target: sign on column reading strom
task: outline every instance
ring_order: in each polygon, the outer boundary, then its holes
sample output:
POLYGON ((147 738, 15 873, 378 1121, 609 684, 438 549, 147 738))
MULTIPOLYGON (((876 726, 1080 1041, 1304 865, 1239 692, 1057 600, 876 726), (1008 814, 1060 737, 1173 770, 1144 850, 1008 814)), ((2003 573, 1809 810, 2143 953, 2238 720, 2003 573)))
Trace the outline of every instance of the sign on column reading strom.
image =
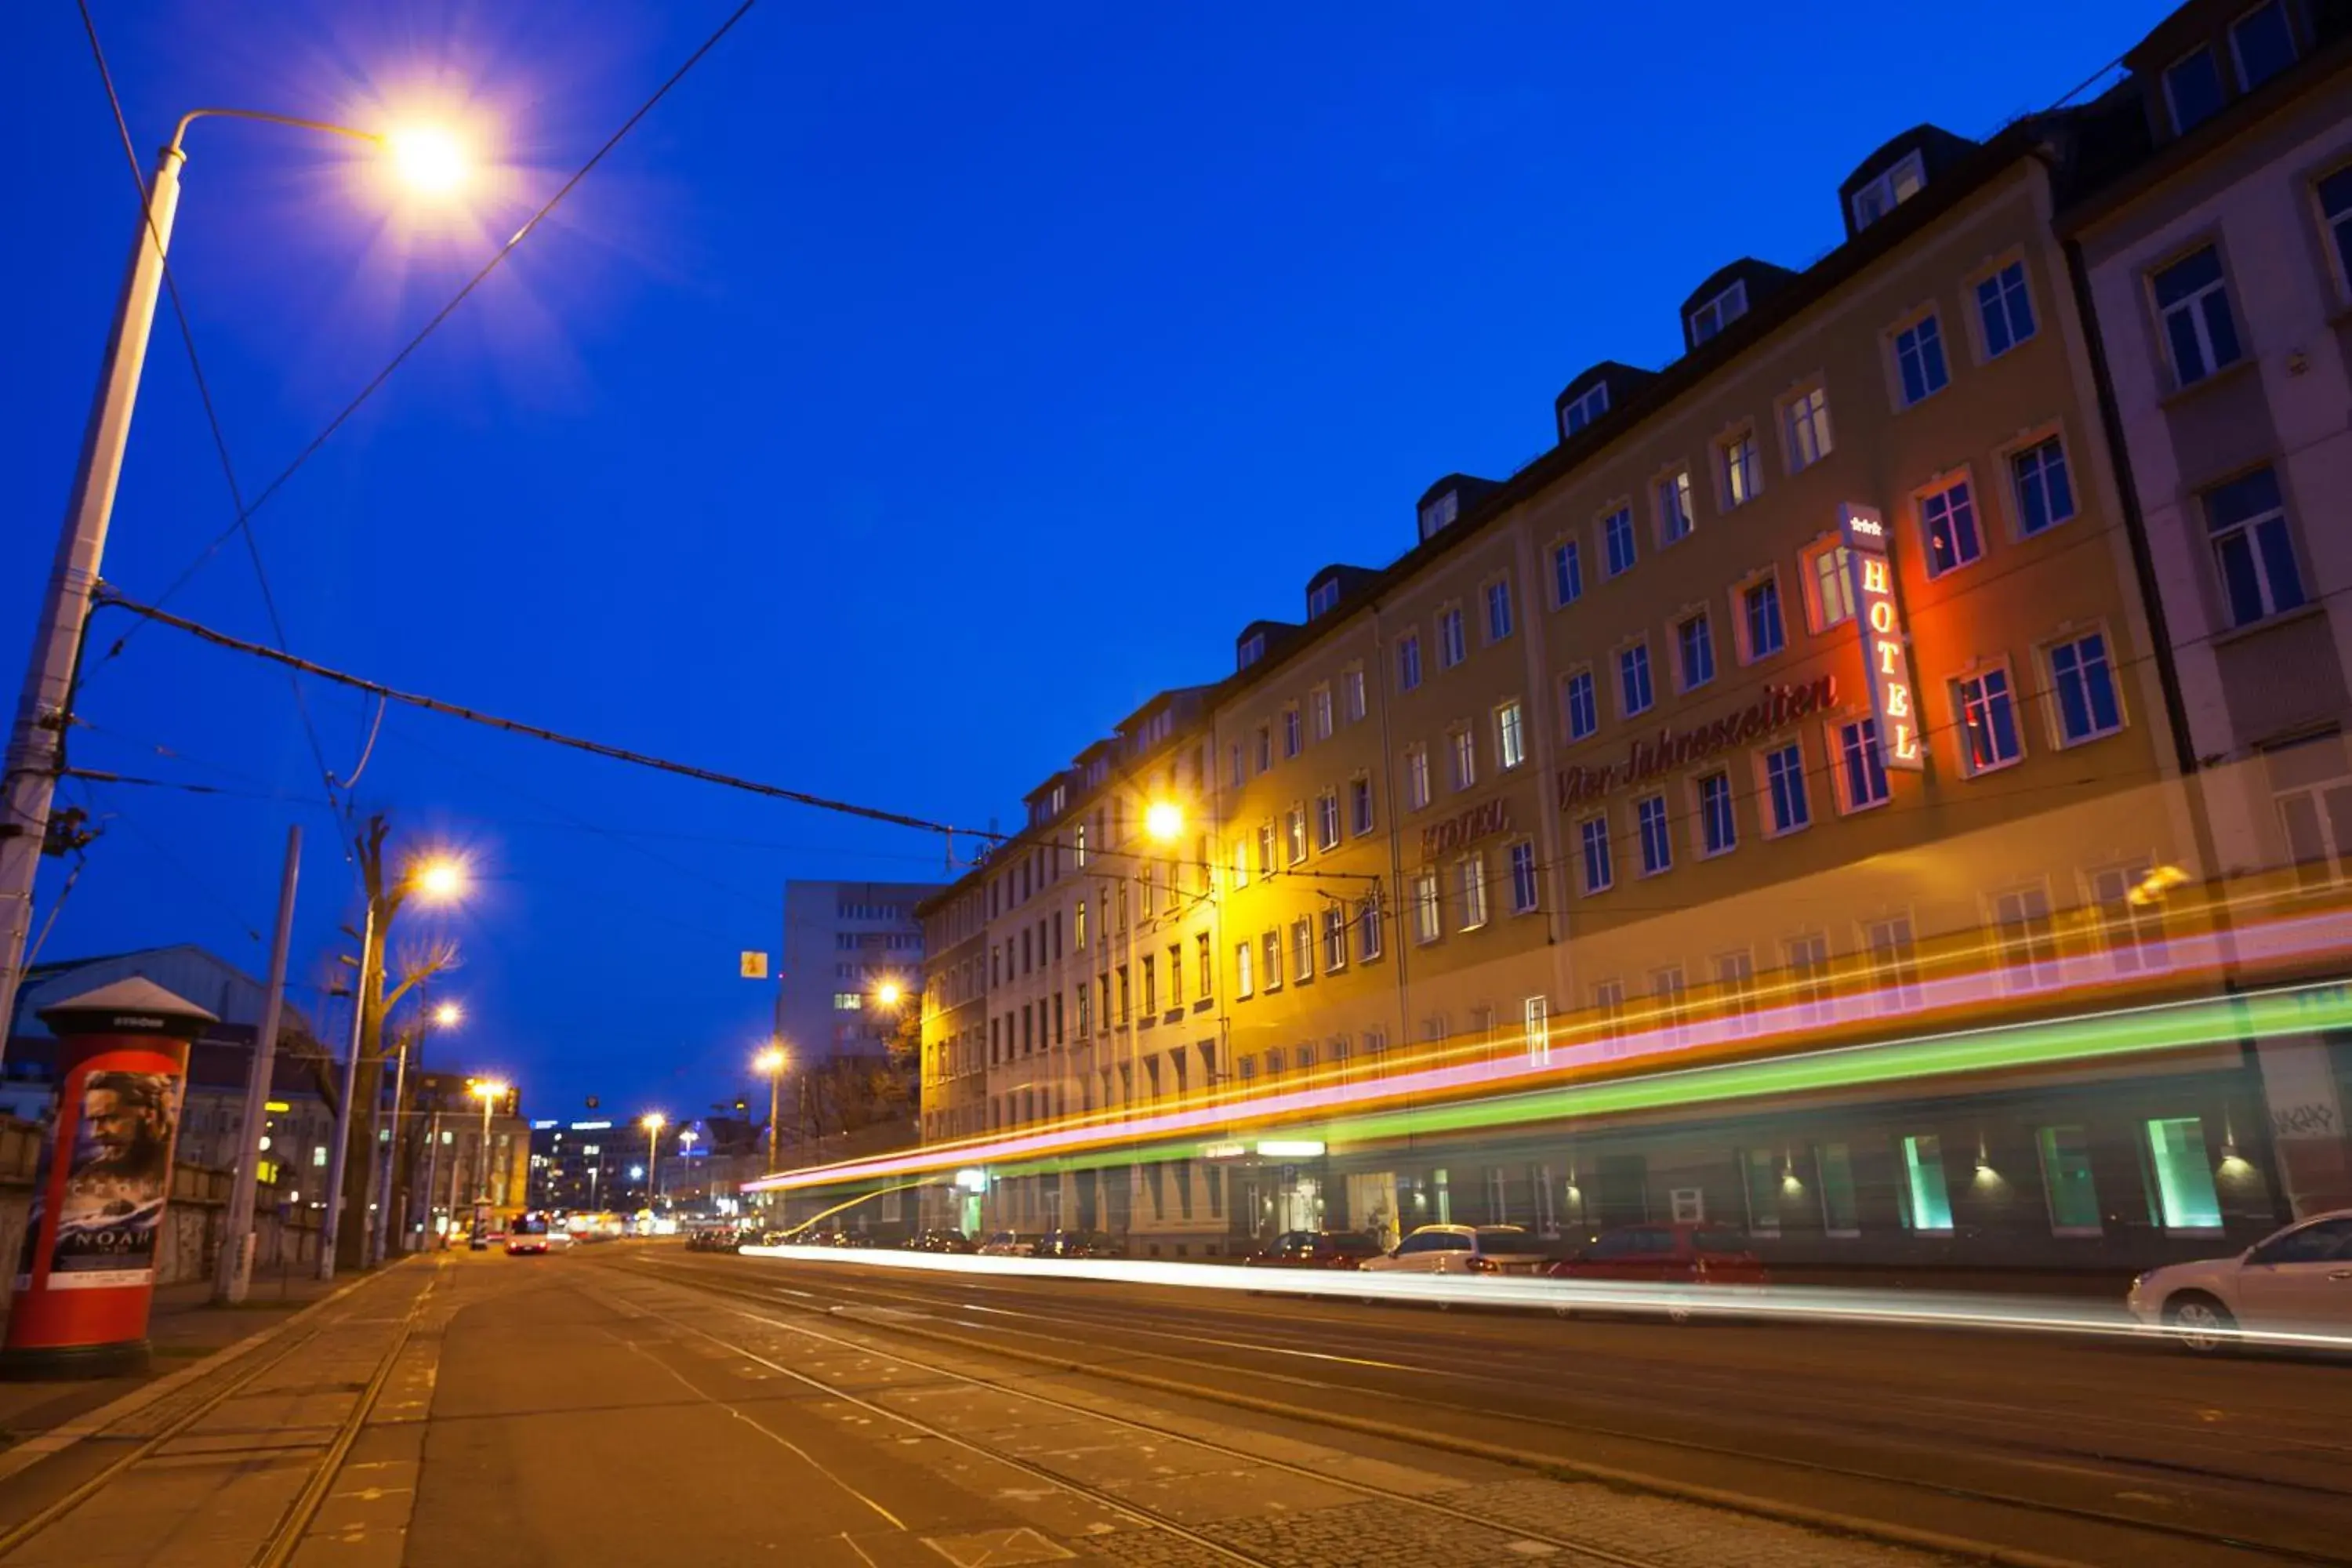
POLYGON ((1916 696, 1908 660, 1907 639, 1895 600, 1886 528, 1880 513, 1869 508, 1849 504, 1841 508, 1841 532, 1848 552, 1856 622, 1861 630, 1865 665, 1884 766, 1890 769, 1921 771, 1924 767, 1916 696))

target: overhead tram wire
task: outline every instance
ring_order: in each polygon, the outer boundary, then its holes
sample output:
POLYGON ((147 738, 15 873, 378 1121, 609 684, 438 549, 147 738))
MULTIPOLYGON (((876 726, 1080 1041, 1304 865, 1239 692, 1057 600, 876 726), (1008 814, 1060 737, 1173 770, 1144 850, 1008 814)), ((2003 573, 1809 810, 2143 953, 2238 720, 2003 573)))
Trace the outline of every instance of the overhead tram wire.
MULTIPOLYGON (((213 540, 165 588, 155 602, 159 607, 172 600, 239 529, 249 527, 250 517, 268 502, 323 447, 460 307, 751 11, 759 0, 741 0, 738 5, 540 207, 490 256, 392 357, 241 510, 237 522, 213 540)), ((110 659, 121 652, 128 634, 104 656, 110 659)))

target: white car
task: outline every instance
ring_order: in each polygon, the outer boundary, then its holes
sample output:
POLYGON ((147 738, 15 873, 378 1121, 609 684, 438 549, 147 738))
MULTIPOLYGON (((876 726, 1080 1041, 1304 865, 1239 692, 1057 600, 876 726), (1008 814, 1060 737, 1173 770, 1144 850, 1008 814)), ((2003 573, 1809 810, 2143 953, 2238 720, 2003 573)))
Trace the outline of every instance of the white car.
POLYGON ((1036 1234, 999 1231, 987 1237, 978 1249, 979 1255, 1000 1257, 1033 1257, 1044 1237, 1036 1234))
POLYGON ((2128 1310, 2142 1322, 2171 1329, 2184 1347, 2208 1353, 2228 1345, 2239 1333, 2289 1332, 2352 1334, 2352 1210, 2342 1210, 2298 1222, 2234 1257, 2173 1265, 2148 1271, 2134 1280, 2127 1300, 2128 1310))
POLYGON ((1538 1274, 1550 1260, 1539 1241, 1519 1226, 1441 1224, 1419 1226, 1386 1255, 1365 1258, 1360 1266, 1363 1270, 1454 1275, 1538 1274))

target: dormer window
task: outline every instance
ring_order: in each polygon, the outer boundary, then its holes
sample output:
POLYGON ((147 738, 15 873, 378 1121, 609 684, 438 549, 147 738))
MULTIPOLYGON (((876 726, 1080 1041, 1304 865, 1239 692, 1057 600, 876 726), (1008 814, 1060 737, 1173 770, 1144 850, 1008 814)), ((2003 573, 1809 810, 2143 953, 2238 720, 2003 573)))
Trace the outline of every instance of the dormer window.
POLYGON ((1456 520, 1459 508, 1458 491, 1450 489, 1423 503, 1420 514, 1420 533, 1424 541, 1456 520))
POLYGON ((2218 64, 2210 47, 2200 47, 2166 69, 2164 82, 2176 134, 2183 134, 2221 110, 2226 96, 2218 64))
POLYGON ((1237 648, 1237 668, 1248 668, 1262 659, 1265 651, 1265 637, 1263 632, 1252 634, 1240 642, 1237 648))
POLYGON ((1704 343, 1718 334, 1748 310, 1745 280, 1735 280, 1727 288, 1693 311, 1689 319, 1694 345, 1704 343))
POLYGON ((1926 181, 1924 159, 1916 149, 1853 195, 1853 222, 1857 232, 1871 226, 1923 188, 1926 181))
POLYGON ((1336 607, 1339 600, 1340 587, 1338 578, 1330 578, 1317 584, 1310 589, 1307 607, 1309 619, 1318 617, 1336 607))
POLYGON ((1561 438, 1565 440, 1600 419, 1610 409, 1608 384, 1604 381, 1595 384, 1575 399, 1564 405, 1560 411, 1561 438))
POLYGON ((2283 0, 2266 0, 2232 22, 2230 37, 2241 82, 2248 92, 2291 66, 2296 58, 2295 44, 2283 0))

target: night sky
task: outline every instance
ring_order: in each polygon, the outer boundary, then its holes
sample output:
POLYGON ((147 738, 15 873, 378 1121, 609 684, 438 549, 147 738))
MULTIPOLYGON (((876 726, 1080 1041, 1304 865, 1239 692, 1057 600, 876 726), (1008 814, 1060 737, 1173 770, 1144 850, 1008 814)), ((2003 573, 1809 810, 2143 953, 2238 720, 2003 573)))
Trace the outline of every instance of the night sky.
MULTIPOLYGON (((792 787, 979 826, 1157 689, 1218 678, 1248 619, 1299 616, 1307 575, 1332 560, 1382 564, 1412 543, 1413 500, 1448 470, 1505 476, 1549 444, 1553 394, 1600 358, 1654 366, 1678 351, 1677 303, 1705 275, 1743 253, 1801 268, 1841 237, 1835 186, 1876 145, 1922 120, 1975 137, 2075 89, 2170 9, 2164 0, 2087 0, 2021 13, 2011 4, 1172 7, 769 4, 751 13, 255 519, 259 548, 294 650, 409 689, 792 787)), ((520 5, 94 4, 142 166, 185 108, 223 103, 375 127, 402 117, 456 115, 490 158, 455 210, 392 193, 350 142, 219 120, 194 128, 173 260, 239 479, 258 491, 733 7, 731 3, 520 5)), ((735 977, 739 949, 775 949, 786 878, 941 876, 937 839, 662 776, 393 709, 355 790, 410 842, 456 845, 477 865, 476 894, 449 921, 466 964, 443 985, 471 1015, 436 1062, 514 1075, 532 1115, 700 1110, 741 1089, 770 989, 735 977)), ((41 956, 195 941, 260 974, 287 823, 308 835, 293 973, 309 1010, 357 897, 286 674, 149 626, 89 674, 74 763, 226 791, 69 784, 104 828, 41 956)), ((12 153, 0 318, 0 650, 12 699, 138 206, 75 7, 52 0, 0 15, 0 118, 12 153)), ((132 597, 161 595, 236 516, 169 314, 159 317, 105 570, 132 597)), ((234 538, 171 600, 173 609, 240 636, 269 635, 252 563, 234 538)), ((353 772, 375 712, 356 692, 305 689, 329 768, 353 772)), ((102 615, 94 658, 132 624, 102 615)))

